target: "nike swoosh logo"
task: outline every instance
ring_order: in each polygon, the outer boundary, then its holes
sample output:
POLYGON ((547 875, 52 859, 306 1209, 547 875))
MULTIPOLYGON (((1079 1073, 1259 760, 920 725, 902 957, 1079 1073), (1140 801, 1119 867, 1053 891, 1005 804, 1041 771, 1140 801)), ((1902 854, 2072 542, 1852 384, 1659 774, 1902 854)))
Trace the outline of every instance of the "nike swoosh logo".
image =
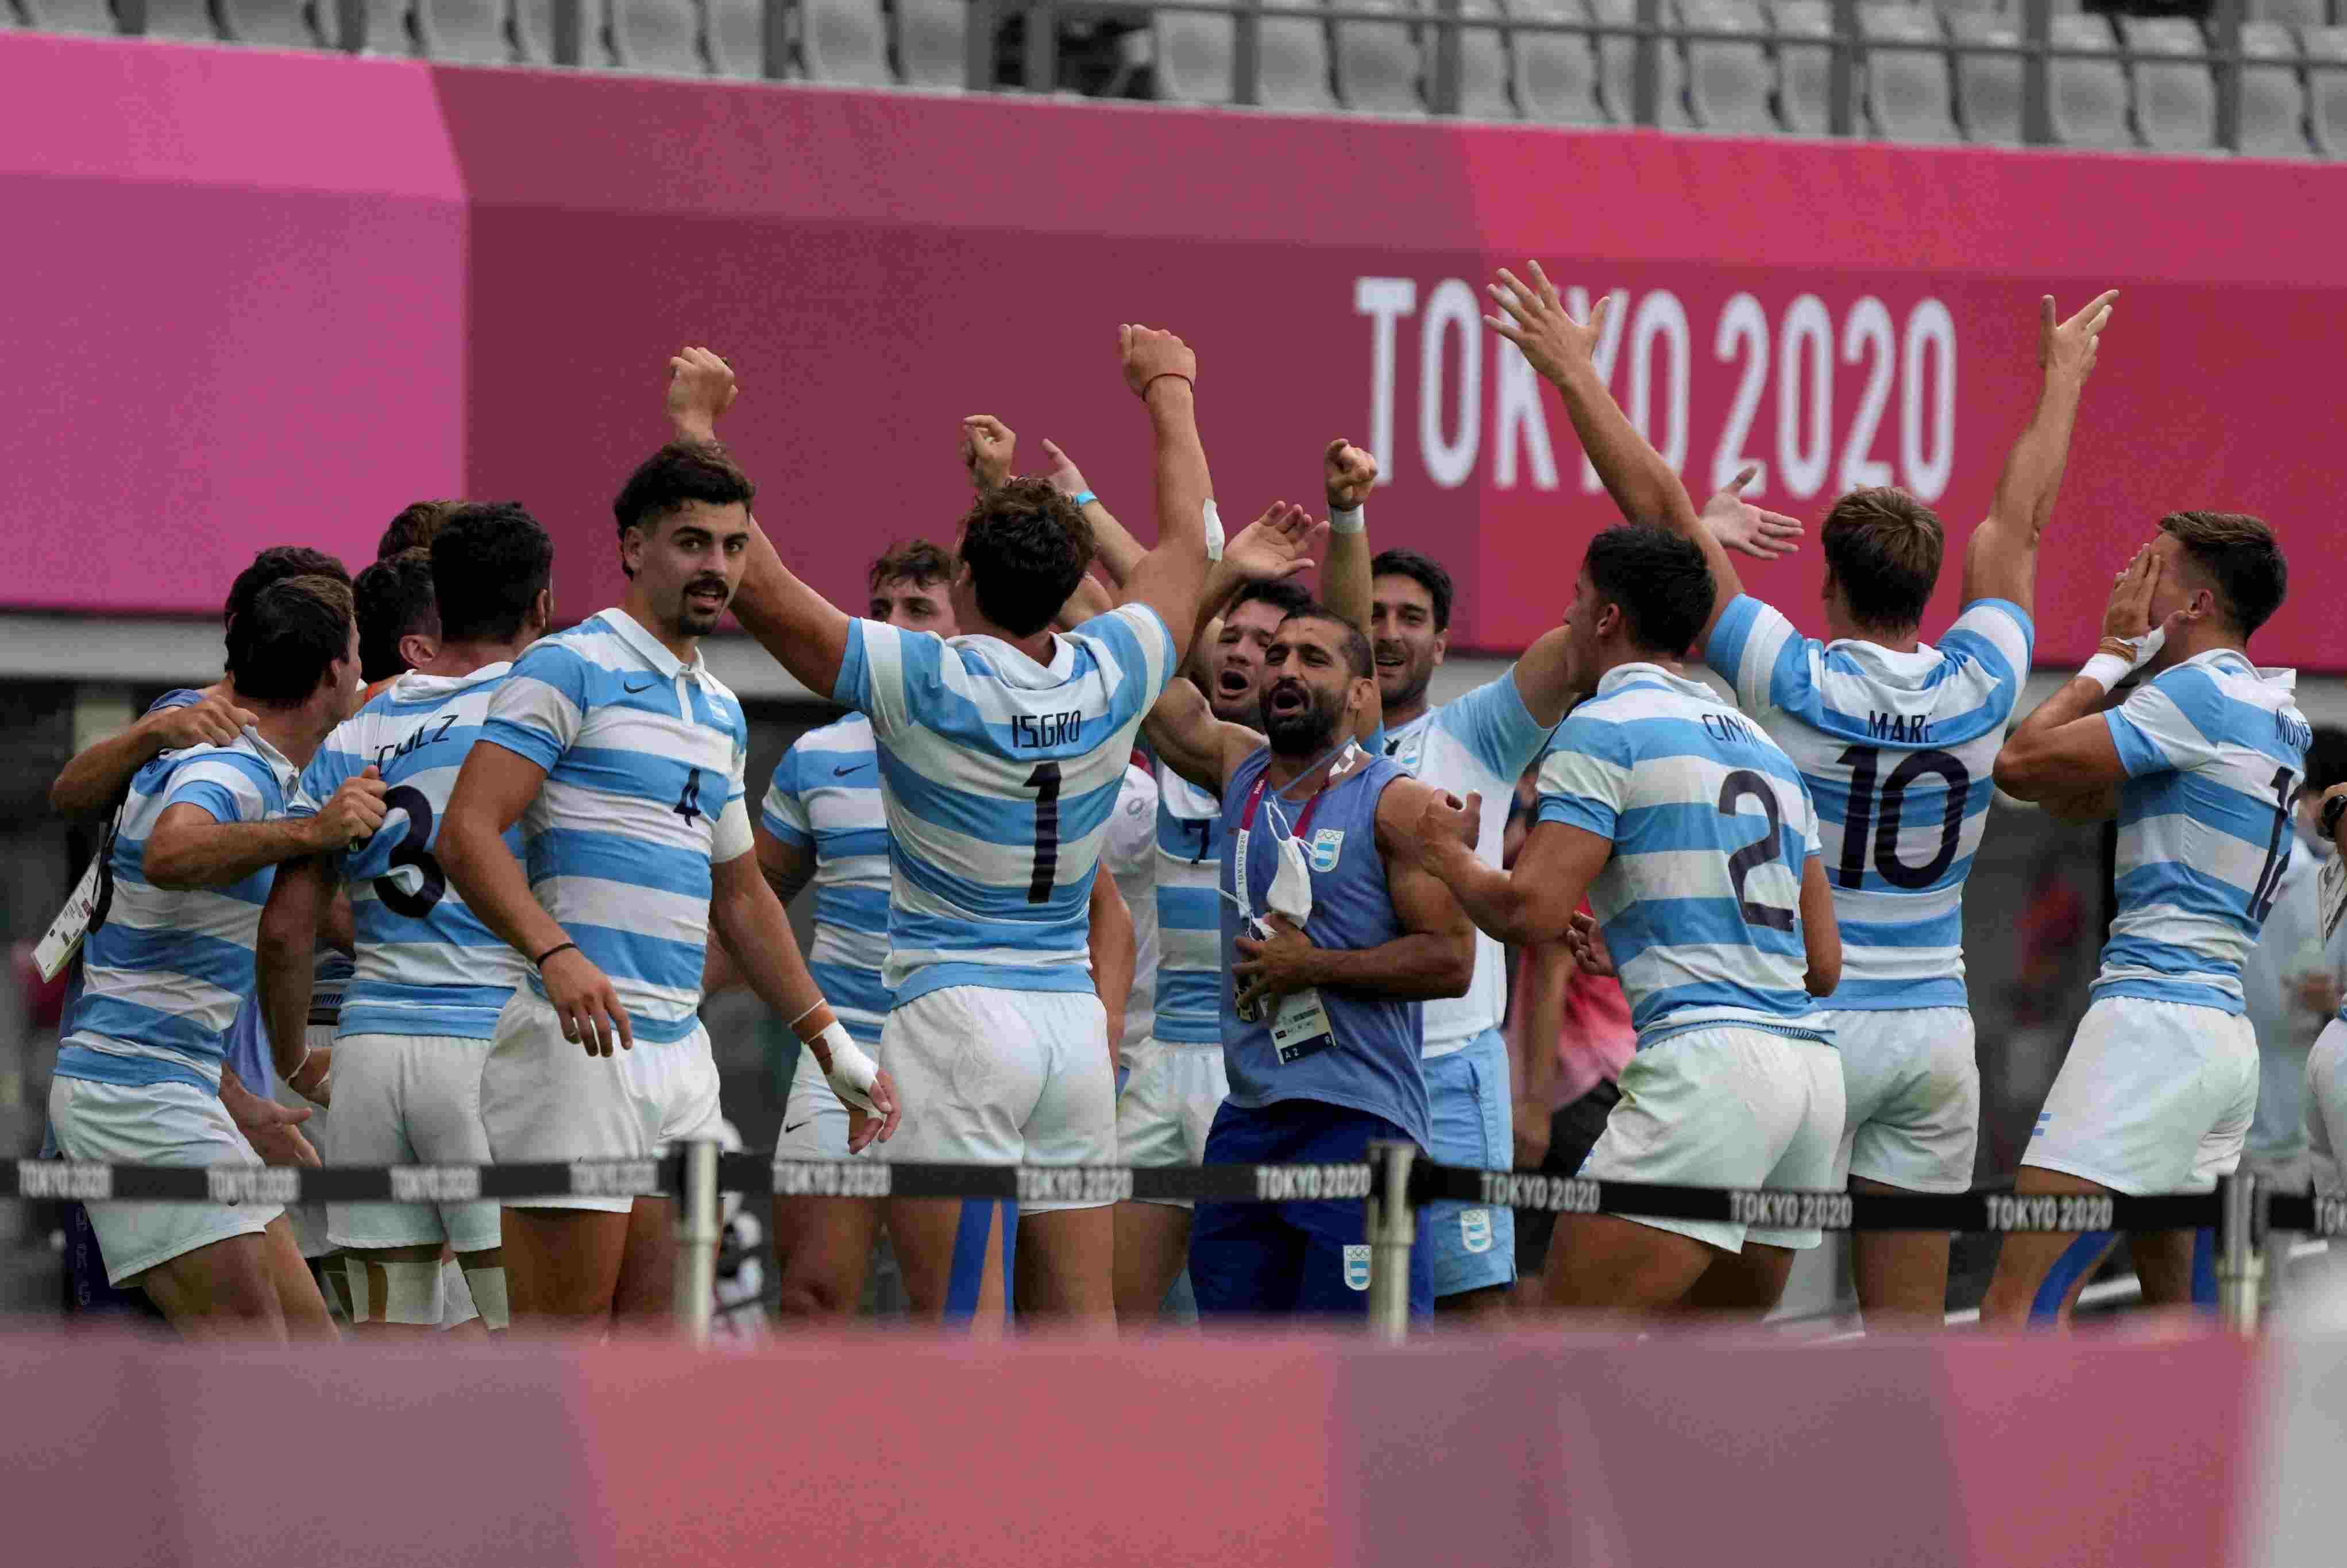
POLYGON ((858 771, 871 764, 859 764, 843 767, 835 767, 835 777, 845 776, 849 774, 858 771))
POLYGON ((659 683, 656 680, 648 682, 642 686, 627 685, 623 681, 623 690, 630 694, 638 694, 650 690, 659 683))
POLYGON ((803 1121, 798 1123, 784 1125, 782 1130, 783 1133, 786 1134, 795 1132, 800 1128, 809 1124, 808 1121, 803 1121))

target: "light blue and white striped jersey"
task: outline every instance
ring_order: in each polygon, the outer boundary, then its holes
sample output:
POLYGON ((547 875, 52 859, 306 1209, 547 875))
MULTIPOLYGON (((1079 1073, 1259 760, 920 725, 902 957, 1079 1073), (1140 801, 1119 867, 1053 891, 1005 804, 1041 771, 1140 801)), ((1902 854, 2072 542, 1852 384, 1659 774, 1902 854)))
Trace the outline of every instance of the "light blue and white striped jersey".
MULTIPOLYGON (((1470 793, 1480 793, 1482 802, 1477 855, 1495 869, 1500 867, 1508 815, 1519 778, 1542 753, 1553 730, 1538 723, 1525 706, 1512 667, 1499 677, 1403 724, 1385 730, 1383 751, 1413 777, 1464 800, 1470 793)), ((1478 929, 1474 978, 1463 997, 1427 999, 1423 1008, 1424 1055, 1430 1058, 1451 1054, 1501 1022, 1506 1011, 1507 981, 1504 948, 1496 939, 1478 929)))
POLYGON ((261 915, 275 876, 273 865, 220 886, 169 891, 148 881, 143 869, 147 842, 159 818, 175 804, 192 804, 220 823, 260 823, 283 816, 297 794, 300 776, 287 758, 250 727, 230 747, 199 746, 158 756, 134 775, 108 854, 103 923, 89 934, 83 948, 84 986, 55 1068, 58 1076, 128 1085, 180 1082, 218 1092, 225 1032, 255 988, 254 949, 261 915))
MULTIPOLYGON (((357 942, 356 968, 343 1006, 341 1033, 487 1040, 525 968, 525 959, 469 910, 434 857, 441 820, 465 758, 481 732, 493 698, 512 666, 501 661, 458 678, 405 672, 330 734, 302 776, 309 811, 319 808, 345 783, 373 765, 387 786, 384 824, 363 846, 334 856, 336 872, 348 886, 357 942)), ((518 857, 525 851, 518 825, 505 838, 518 857)))
POLYGON ((776 768, 762 808, 763 825, 780 841, 814 856, 815 936, 807 958, 809 970, 843 1025, 860 1044, 876 1045, 892 999, 882 975, 888 949, 889 845, 872 728, 868 720, 857 713, 805 734, 789 749, 776 768))
POLYGON ((1962 897, 1993 795, 1992 768, 2031 662, 2034 628, 2028 613, 2008 600, 1983 599, 1966 606, 1939 643, 1904 653, 1851 639, 1827 643, 1801 637, 1783 614, 1747 594, 1734 600, 1719 618, 1706 650, 1707 661, 1799 768, 1813 797, 1843 946, 1843 977, 1829 1004, 1836 1009, 1886 1009, 1966 1006, 1962 937, 1962 897))
POLYGON ((2312 731, 2294 702, 2295 671, 2259 670, 2239 651, 2219 649, 2179 662, 2147 682, 2120 707, 2104 715, 2127 777, 2120 791, 2115 887, 2117 906, 2092 997, 2129 996, 2209 1007, 2237 1015, 2244 1011, 2239 964, 2259 934, 2294 847, 2291 804, 2304 782, 2304 756, 2312 731))
MULTIPOLYGON (((614 608, 530 646, 494 692, 481 737, 546 768, 545 784, 521 819, 530 885, 543 907, 613 983, 639 1042, 674 1043, 693 1031, 701 992, 712 887, 711 867, 752 852, 752 831, 743 800, 747 725, 738 701, 708 671, 699 651, 690 664, 680 661, 623 610, 614 608)), ((542 979, 526 966, 525 980, 541 997, 542 979)))
POLYGON ((1700 683, 1646 662, 1607 671, 1594 693, 1561 723, 1541 764, 1536 824, 1564 823, 1613 841, 1613 854, 1590 887, 1589 901, 1620 976, 1641 1050, 1688 1029, 1734 1025, 1819 1040, 1829 1038, 1811 1020, 1799 894, 1807 860, 1820 854, 1815 808, 1793 763, 1761 730, 1700 683))
POLYGON ((1154 768, 1159 790, 1155 840, 1157 853, 1155 897, 1160 947, 1153 1036, 1159 1042, 1220 1046, 1222 958, 1218 887, 1224 834, 1221 799, 1180 776, 1161 760, 1154 768))
POLYGON ((873 721, 894 876, 887 979, 899 1006, 938 989, 968 984, 1008 990, 1089 991, 1088 900, 1103 831, 1121 790, 1134 733, 1172 671, 1173 640, 1153 610, 1129 603, 1057 637, 1049 667, 996 639, 970 634, 949 641, 864 619, 853 621, 834 697, 873 721))

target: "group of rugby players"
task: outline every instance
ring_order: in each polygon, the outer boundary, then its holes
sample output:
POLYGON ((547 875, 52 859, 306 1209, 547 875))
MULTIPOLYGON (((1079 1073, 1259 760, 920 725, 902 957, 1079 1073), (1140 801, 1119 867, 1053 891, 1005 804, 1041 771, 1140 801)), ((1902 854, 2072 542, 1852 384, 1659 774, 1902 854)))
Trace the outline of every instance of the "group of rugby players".
MULTIPOLYGON (((1154 545, 1136 540, 1056 446, 1041 477, 1018 477, 1014 435, 990 415, 965 421, 961 448, 977 494, 951 545, 897 544, 870 568, 868 616, 849 616, 787 570, 752 513, 755 488, 717 439, 737 383, 716 354, 689 347, 669 364, 670 442, 634 471, 615 500, 622 602, 556 632, 550 540, 514 503, 414 507, 355 581, 314 550, 264 551, 228 596, 226 675, 77 757, 56 784, 61 806, 111 811, 49 1107, 56 1148, 72 1160, 199 1165, 286 1161, 432 1166, 651 1155, 722 1129, 703 998, 747 984, 803 1042, 778 1153, 802 1159, 1077 1165, 1348 1163, 1390 1137, 1459 1166, 1510 1163, 1507 948, 1555 948, 1625 992, 1638 1044, 1583 1175, 1717 1187, 1952 1194, 1972 1185, 1981 1098, 1961 946, 1961 894, 1996 789, 2074 819, 2118 817, 2117 914, 2089 1009, 2024 1158, 2023 1194, 2202 1192, 2238 1162, 2258 1088, 2239 974, 2291 851, 2309 735, 2286 673, 2257 669, 2244 644, 2282 600, 2286 569, 2270 529, 2237 513, 2176 512, 2116 576, 2096 658, 2007 735, 2032 653, 2034 566, 2113 293, 2040 329, 2041 395, 1965 552, 1962 611, 1935 646, 1917 640, 1944 547, 1940 520, 1895 489, 1855 490, 1825 517, 1824 641, 1742 591, 1729 552, 1773 555, 1799 526, 1723 489, 1701 510, 1609 395, 1592 355, 1605 307, 1576 323, 1538 266, 1492 283, 1491 324, 1553 385, 1625 521, 1541 564, 1564 620, 1496 680, 1442 705, 1429 701, 1455 607, 1450 574, 1420 554, 1370 551, 1364 513, 1377 459, 1341 438, 1322 452, 1327 521, 1281 502, 1225 540, 1196 423, 1196 356, 1170 333, 1122 327, 1119 364, 1152 429, 1154 545), (700 649, 727 610, 801 683, 851 711, 794 744, 753 811, 743 713, 700 649), (1509 802, 1528 771, 1539 783, 1532 828, 1507 860, 1509 802), (803 958, 783 908, 812 886, 815 939, 803 958), (1734 702, 1686 671, 1706 661, 1734 702)), ((669 1204, 623 1194, 484 1202, 454 1193, 289 1216, 265 1203, 92 1204, 105 1274, 188 1332, 427 1332, 458 1319, 591 1328, 659 1321, 671 1310, 669 1204)), ((785 1316, 852 1313, 884 1225, 917 1317, 1110 1326, 1151 1319, 1185 1268, 1203 1317, 1361 1312, 1371 1272, 1358 1201, 1179 1204, 1071 1191, 1042 1202, 778 1197, 773 1231, 785 1316)), ((1511 1212, 1450 1202, 1420 1212, 1411 1300, 1479 1317, 1553 1309, 1765 1313, 1818 1230, 1590 1214, 1559 1224, 1540 1287, 1517 1288, 1511 1212)), ((1870 1318, 1937 1323, 1948 1287, 1949 1235, 1861 1234, 1855 1283, 1870 1318)), ((2013 1322, 2080 1277, 2063 1236, 2008 1237, 1985 1313, 2013 1322)), ((2137 1238, 2147 1299, 2188 1296, 2190 1236, 2137 1238)))

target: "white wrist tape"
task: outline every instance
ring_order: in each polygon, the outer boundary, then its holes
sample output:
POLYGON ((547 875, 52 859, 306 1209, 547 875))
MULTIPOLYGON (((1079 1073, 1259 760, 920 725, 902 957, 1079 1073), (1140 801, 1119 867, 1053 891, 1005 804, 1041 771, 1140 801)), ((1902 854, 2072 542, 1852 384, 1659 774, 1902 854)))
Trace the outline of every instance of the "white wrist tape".
POLYGON ((835 1020, 821 1030, 820 1038, 830 1058, 825 1076, 832 1090, 844 1103, 876 1113, 877 1108, 868 1094, 879 1072, 876 1065, 835 1020))
POLYGON ((2096 681, 2106 692, 2127 676, 2139 671, 2162 651, 2165 641, 2165 628, 2155 625, 2140 637, 2132 640, 2114 639, 2126 644, 2133 651, 2127 660, 2116 654, 2098 651, 2080 671, 2081 677, 2096 681))
POLYGON ((2080 678, 2093 682, 2107 692, 2131 672, 2131 667, 2127 661, 2115 654, 2098 651, 2079 671, 2080 678))
POLYGON ((1350 508, 1332 508, 1328 519, 1332 534, 1351 535, 1361 533, 1365 528, 1365 506, 1350 508))
POLYGON ((1214 502, 1209 498, 1204 505, 1204 514, 1206 559, 1211 562, 1218 562, 1223 557, 1225 543, 1225 531, 1214 502))

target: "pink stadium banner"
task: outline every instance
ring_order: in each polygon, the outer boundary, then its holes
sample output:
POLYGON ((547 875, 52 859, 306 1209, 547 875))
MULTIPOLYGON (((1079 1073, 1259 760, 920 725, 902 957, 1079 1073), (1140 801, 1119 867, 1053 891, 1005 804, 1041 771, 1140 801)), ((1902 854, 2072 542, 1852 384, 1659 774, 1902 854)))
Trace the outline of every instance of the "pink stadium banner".
MULTIPOLYGON (((1372 537, 1446 560, 1461 585, 1454 647, 1512 651, 1557 620, 1585 538, 1612 518, 1555 401, 1479 319, 1491 270, 1535 256, 1580 299, 1619 293, 1603 357, 1615 394, 1698 493, 1752 461, 1761 503, 1812 519, 1846 487, 1896 483, 1932 502, 1955 532, 1935 618, 1955 610, 1962 546, 2034 399, 2037 302, 2122 288, 2041 570, 2039 659, 2064 663, 2090 649, 2110 574, 2170 508, 2255 510, 2280 527, 2297 571, 2290 603, 2252 651, 2311 671, 2347 671, 2346 555, 2332 547, 2332 367, 2347 359, 2347 280, 2334 261, 2347 167, 1335 119, 497 70, 19 35, 0 39, 0 200, 32 239, 0 258, 5 339, 0 604, 204 615, 252 548, 299 538, 361 556, 395 507, 424 494, 523 499, 558 531, 561 611, 580 616, 617 595, 609 503, 631 462, 658 442, 661 366, 686 342, 725 353, 744 384, 726 436, 762 486, 759 514, 795 567, 844 601, 859 600, 864 563, 895 538, 949 536, 968 497, 952 446, 961 415, 999 414, 1035 465, 1045 436, 1069 449, 1107 502, 1148 533, 1145 429, 1114 377, 1113 326, 1133 318, 1182 331, 1202 354, 1201 413, 1225 517, 1239 522, 1276 497, 1317 504, 1317 451, 1337 434, 1375 446, 1390 477, 1371 507, 1372 537)), ((1755 590, 1805 610, 1823 577, 1816 549, 1748 574, 1755 590)))

